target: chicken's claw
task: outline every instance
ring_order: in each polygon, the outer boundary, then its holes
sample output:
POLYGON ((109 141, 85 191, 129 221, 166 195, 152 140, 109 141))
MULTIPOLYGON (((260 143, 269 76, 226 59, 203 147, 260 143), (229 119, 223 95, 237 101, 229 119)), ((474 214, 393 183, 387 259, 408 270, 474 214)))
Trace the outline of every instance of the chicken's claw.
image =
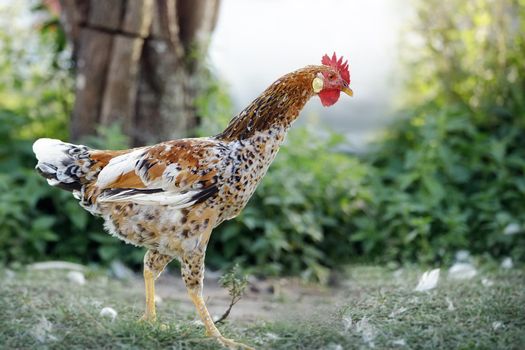
POLYGON ((255 350, 254 348, 244 344, 233 341, 235 340, 230 339, 220 336, 221 337, 217 336, 214 338, 223 346, 231 350, 255 350))
POLYGON ((144 313, 138 320, 137 322, 147 322, 151 324, 155 323, 156 321, 156 317, 155 315, 151 316, 146 313, 144 313))

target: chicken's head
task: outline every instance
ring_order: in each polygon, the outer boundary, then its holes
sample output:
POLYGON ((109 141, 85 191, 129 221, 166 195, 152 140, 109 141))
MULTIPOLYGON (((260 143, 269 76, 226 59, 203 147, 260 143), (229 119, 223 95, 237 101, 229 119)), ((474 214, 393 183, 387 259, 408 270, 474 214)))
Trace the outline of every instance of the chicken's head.
POLYGON ((337 58, 335 52, 331 58, 327 55, 323 55, 321 63, 327 68, 318 72, 312 82, 312 85, 314 93, 318 94, 324 107, 334 105, 338 101, 341 91, 353 97, 353 91, 349 88, 350 80, 350 75, 348 67, 348 61, 343 61, 343 57, 337 58))

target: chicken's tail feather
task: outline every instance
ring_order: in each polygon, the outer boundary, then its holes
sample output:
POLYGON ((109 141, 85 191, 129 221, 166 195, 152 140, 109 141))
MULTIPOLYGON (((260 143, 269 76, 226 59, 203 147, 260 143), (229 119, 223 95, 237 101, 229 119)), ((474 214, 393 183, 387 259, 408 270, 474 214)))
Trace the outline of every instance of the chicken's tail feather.
POLYGON ((90 149, 86 146, 67 143, 54 139, 43 138, 37 140, 33 145, 33 150, 38 160, 38 162, 35 168, 43 177, 45 177, 50 185, 71 191, 80 191, 85 180, 90 171, 91 161, 89 157, 89 153, 90 149))

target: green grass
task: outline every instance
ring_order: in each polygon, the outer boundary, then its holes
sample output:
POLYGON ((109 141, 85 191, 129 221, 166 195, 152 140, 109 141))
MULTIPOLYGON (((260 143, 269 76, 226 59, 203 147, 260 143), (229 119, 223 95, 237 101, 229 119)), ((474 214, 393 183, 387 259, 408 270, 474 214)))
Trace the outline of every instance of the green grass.
MULTIPOLYGON (((328 305, 323 312, 303 313, 269 322, 228 321, 219 327, 224 335, 262 349, 357 349, 374 347, 378 349, 390 348, 491 349, 519 349, 525 344, 525 271, 521 269, 504 270, 488 266, 479 269, 479 275, 468 281, 449 281, 443 271, 438 287, 430 292, 413 292, 420 271, 410 268, 394 272, 385 268, 373 267, 352 267, 328 305), (488 279, 494 284, 484 287, 481 279, 488 279)), ((136 323, 143 310, 143 292, 135 283, 116 281, 98 272, 88 272, 86 285, 78 286, 68 281, 65 272, 57 271, 46 272, 19 270, 13 277, 0 269, 0 349, 84 349, 219 349, 213 341, 204 337, 202 327, 194 323, 195 314, 179 311, 180 301, 166 299, 159 310, 160 321, 167 326, 136 323), (111 306, 119 312, 115 322, 100 317, 99 312, 103 306, 111 306)), ((284 298, 278 307, 285 310, 290 302, 284 298)))

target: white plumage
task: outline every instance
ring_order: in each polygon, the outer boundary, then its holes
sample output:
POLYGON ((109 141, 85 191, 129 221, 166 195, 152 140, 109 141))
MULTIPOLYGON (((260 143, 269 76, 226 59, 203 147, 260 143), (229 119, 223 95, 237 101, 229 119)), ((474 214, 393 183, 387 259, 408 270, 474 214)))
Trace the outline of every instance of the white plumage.
POLYGON ((39 162, 53 163, 57 161, 57 158, 65 158, 66 156, 67 149, 73 145, 61 141, 56 139, 45 138, 41 138, 34 142, 32 148, 39 162))
POLYGON ((189 191, 185 193, 168 191, 164 192, 153 193, 147 192, 143 193, 132 189, 131 190, 123 191, 113 195, 109 195, 102 193, 98 198, 98 203, 134 202, 132 203, 147 205, 167 205, 174 209, 180 209, 188 207, 194 204, 197 200, 192 198, 200 191, 189 191))
POLYGON ((33 146, 33 150, 38 161, 36 167, 47 179, 48 184, 52 186, 63 186, 60 184, 65 184, 69 186, 74 183, 78 183, 81 177, 85 176, 89 170, 91 163, 88 157, 89 148, 82 145, 76 145, 68 143, 56 139, 42 138, 34 142, 33 146))

